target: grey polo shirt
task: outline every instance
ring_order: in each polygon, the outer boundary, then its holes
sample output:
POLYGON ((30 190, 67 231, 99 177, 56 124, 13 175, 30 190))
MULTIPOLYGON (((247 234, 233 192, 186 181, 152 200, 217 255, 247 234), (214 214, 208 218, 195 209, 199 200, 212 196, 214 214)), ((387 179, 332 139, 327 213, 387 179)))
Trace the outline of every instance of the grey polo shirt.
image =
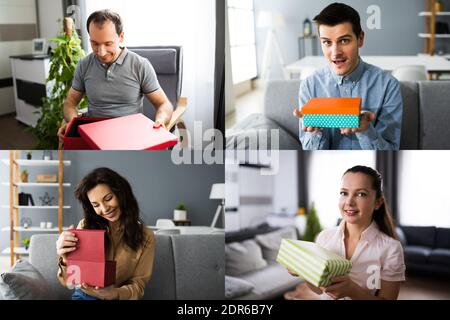
POLYGON ((143 113, 143 95, 158 90, 160 86, 155 73, 154 69, 148 59, 141 56, 124 48, 118 59, 113 64, 109 65, 101 63, 93 53, 83 58, 77 65, 72 84, 72 88, 80 92, 84 92, 88 99, 89 104, 88 109, 88 116, 95 117, 116 117, 129 115, 139 113, 143 113))

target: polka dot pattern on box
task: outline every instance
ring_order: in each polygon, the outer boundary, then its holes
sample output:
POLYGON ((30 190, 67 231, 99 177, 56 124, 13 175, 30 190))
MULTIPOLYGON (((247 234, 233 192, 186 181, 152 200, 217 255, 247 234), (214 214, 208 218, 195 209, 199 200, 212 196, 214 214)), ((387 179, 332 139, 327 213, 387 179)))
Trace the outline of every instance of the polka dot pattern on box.
POLYGON ((355 128, 359 127, 359 115, 342 115, 320 114, 305 114, 303 118, 304 126, 316 127, 321 128, 355 128))

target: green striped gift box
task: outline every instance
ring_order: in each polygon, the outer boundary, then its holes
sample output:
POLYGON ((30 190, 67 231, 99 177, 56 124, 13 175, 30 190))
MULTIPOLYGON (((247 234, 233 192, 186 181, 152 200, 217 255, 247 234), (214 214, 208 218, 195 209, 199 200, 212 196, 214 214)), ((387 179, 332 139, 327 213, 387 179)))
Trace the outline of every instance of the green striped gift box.
POLYGON ((277 257, 277 261, 291 271, 296 273, 302 278, 317 287, 325 287, 331 285, 331 278, 338 276, 345 275, 350 272, 352 265, 350 261, 312 242, 303 241, 288 239, 283 239, 277 257))

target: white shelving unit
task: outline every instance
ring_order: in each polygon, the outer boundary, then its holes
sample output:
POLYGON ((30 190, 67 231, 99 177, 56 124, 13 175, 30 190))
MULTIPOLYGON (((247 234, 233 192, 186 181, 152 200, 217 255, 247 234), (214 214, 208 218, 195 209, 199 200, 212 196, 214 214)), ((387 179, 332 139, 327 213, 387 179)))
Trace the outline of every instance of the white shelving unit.
POLYGON ((436 0, 425 0, 425 11, 419 12, 418 15, 419 17, 423 17, 425 22, 425 32, 418 34, 418 37, 425 40, 425 51, 427 54, 434 55, 436 52, 436 39, 450 39, 450 34, 442 34, 436 33, 436 22, 438 17, 441 17, 442 19, 446 19, 446 17, 450 17, 450 11, 443 11, 443 9, 449 9, 448 7, 444 8, 441 3, 440 6, 436 0))
POLYGON ((10 167, 10 182, 1 182, 1 185, 10 187, 10 204, 1 204, 0 208, 9 210, 10 216, 10 226, 1 229, 2 232, 10 232, 10 246, 1 252, 11 256, 11 266, 22 255, 28 255, 28 250, 21 246, 20 233, 41 232, 60 232, 69 228, 63 226, 63 209, 71 209, 71 206, 63 205, 63 189, 72 185, 63 181, 63 167, 71 166, 71 162, 63 159, 63 151, 58 149, 58 160, 33 160, 19 159, 20 151, 15 151, 11 150, 9 159, 2 159, 1 162, 10 167), (32 188, 53 187, 58 188, 58 205, 46 206, 27 206, 19 205, 19 190, 22 188, 32 188), (24 182, 20 181, 20 170, 27 167, 52 167, 58 169, 57 178, 58 182, 54 183, 24 182), (21 226, 19 222, 20 212, 25 210, 34 211, 33 215, 41 214, 44 210, 57 213, 57 223, 55 227, 51 228, 41 228, 37 226, 31 226, 27 227, 21 226))

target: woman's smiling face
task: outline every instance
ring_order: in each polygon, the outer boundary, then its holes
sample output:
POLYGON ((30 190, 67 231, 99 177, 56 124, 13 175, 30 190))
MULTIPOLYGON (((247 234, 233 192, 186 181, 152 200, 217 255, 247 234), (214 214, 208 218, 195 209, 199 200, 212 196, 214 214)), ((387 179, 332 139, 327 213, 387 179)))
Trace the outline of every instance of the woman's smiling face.
POLYGON ((109 186, 105 184, 99 184, 89 191, 87 193, 88 198, 92 205, 95 211, 98 215, 111 222, 118 221, 121 215, 121 212, 118 198, 111 190, 109 186))
POLYGON ((344 175, 342 179, 342 183, 340 191, 340 195, 339 206, 342 218, 348 223, 353 224, 357 224, 363 226, 367 226, 371 223, 374 211, 380 207, 383 201, 382 197, 377 199, 376 190, 373 189, 371 178, 367 175, 362 173, 353 173, 349 172, 344 175))

